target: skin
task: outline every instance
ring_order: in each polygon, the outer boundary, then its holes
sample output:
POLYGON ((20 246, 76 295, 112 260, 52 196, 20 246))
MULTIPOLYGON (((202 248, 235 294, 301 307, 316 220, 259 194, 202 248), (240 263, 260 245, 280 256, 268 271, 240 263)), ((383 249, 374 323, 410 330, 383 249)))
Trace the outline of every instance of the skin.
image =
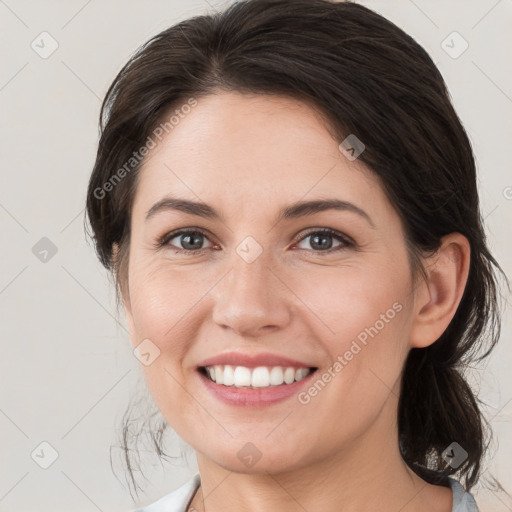
MULTIPOLYGON (((452 490, 428 484, 410 471, 400 456, 396 423, 400 376, 409 349, 433 344, 447 327, 462 296, 469 268, 469 243, 457 232, 444 237, 438 253, 423 261, 429 278, 413 283, 401 219, 383 191, 377 177, 358 160, 350 161, 340 152, 326 122, 310 106, 286 97, 221 92, 198 99, 198 105, 151 151, 142 168, 133 203, 125 309, 133 346, 149 338, 161 352, 149 366, 142 366, 150 393, 172 429, 195 450, 202 483, 188 510, 215 512, 276 510, 289 511, 452 511, 452 490), (397 302, 403 307, 307 405, 294 398, 258 409, 226 405, 205 390, 195 368, 205 359, 226 351, 270 352, 309 362, 323 373, 348 350, 353 340, 397 302), (333 198, 351 202, 366 212, 375 226, 353 212, 332 210, 275 223, 278 210, 294 201, 333 198), (208 203, 222 214, 222 220, 208 219, 172 210, 161 211, 145 221, 147 210, 167 195, 208 203), (320 249, 308 231, 325 226, 351 238, 357 246, 333 252, 320 249), (181 228, 201 229, 207 235, 198 241, 194 254, 180 254, 173 251, 184 247, 183 237, 176 236, 163 248, 154 247, 159 237, 181 228), (264 249, 260 256, 249 265, 235 249, 249 235, 264 249), (248 468, 236 455, 250 441, 262 454, 260 461, 248 468)), ((327 237, 333 248, 344 245, 336 239, 327 237)))

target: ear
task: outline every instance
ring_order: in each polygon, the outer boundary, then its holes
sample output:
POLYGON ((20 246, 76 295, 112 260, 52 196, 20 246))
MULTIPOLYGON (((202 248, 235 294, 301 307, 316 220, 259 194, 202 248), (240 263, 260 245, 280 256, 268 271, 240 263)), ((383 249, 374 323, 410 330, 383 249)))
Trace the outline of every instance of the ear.
POLYGON ((452 233, 443 237, 439 248, 436 253, 425 260, 425 268, 427 275, 427 279, 422 281, 415 290, 414 311, 410 336, 410 344, 412 348, 423 348, 432 344, 443 334, 455 314, 463 295, 469 273, 470 255, 470 245, 466 237, 459 233, 452 233))
MULTIPOLYGON (((126 319, 131 338, 134 332, 134 326, 128 287, 127 285, 125 290, 121 292, 123 305, 126 319)), ((119 245, 115 242, 112 247, 112 260, 116 269, 118 268, 119 264, 118 257, 119 259, 119 245)))

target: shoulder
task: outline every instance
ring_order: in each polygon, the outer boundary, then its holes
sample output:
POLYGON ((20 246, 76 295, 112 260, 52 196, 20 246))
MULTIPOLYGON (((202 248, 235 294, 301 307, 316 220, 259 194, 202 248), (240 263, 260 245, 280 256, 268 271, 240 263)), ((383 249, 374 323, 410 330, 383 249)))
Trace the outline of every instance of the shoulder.
POLYGON ((451 477, 447 477, 453 494, 453 503, 452 512, 480 512, 477 506, 473 496, 465 490, 459 482, 451 477))
POLYGON ((155 502, 148 505, 143 508, 131 510, 130 512, 185 512, 188 505, 200 484, 200 477, 198 472, 192 478, 180 487, 169 494, 164 496, 155 502))
MULTIPOLYGON (((129 512, 186 512, 186 508, 200 484, 200 476, 197 472, 190 480, 174 491, 151 504, 141 509, 132 510, 129 512)), ((452 490, 453 496, 453 501, 452 512, 479 512, 479 510, 473 496, 465 490, 458 481, 448 476, 448 481, 452 490)))

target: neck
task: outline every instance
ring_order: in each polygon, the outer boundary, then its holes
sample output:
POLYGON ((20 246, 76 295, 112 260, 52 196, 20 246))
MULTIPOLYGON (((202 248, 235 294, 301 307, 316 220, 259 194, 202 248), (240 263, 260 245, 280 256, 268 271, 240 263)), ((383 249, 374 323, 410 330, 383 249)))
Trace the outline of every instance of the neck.
POLYGON ((413 512, 432 511, 447 512, 451 510, 452 494, 449 488, 430 485, 415 474, 404 462, 399 451, 397 434, 392 436, 378 424, 386 419, 380 417, 369 430, 350 442, 349 446, 333 452, 329 458, 315 461, 286 472, 274 473, 268 471, 246 474, 227 470, 201 454, 196 454, 201 481, 201 486, 191 503, 190 512, 222 512, 274 510, 289 512, 300 510, 322 510, 326 512, 354 512, 364 510, 378 510, 382 512, 413 512))

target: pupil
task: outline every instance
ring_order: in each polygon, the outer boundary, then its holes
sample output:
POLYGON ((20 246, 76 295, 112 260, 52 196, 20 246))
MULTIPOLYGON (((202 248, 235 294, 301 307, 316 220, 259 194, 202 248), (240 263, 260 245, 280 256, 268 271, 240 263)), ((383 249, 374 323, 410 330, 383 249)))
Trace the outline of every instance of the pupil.
POLYGON ((317 244, 319 248, 329 249, 332 245, 332 239, 330 235, 314 235, 312 244, 313 246, 317 244), (323 240, 324 242, 325 243, 319 242, 318 241, 318 240, 323 240))
POLYGON ((194 241, 198 244, 200 249, 201 241, 201 236, 203 236, 199 233, 194 233, 196 234, 190 235, 191 234, 182 235, 182 244, 185 250, 186 249, 194 249, 199 247, 194 247, 194 241))

